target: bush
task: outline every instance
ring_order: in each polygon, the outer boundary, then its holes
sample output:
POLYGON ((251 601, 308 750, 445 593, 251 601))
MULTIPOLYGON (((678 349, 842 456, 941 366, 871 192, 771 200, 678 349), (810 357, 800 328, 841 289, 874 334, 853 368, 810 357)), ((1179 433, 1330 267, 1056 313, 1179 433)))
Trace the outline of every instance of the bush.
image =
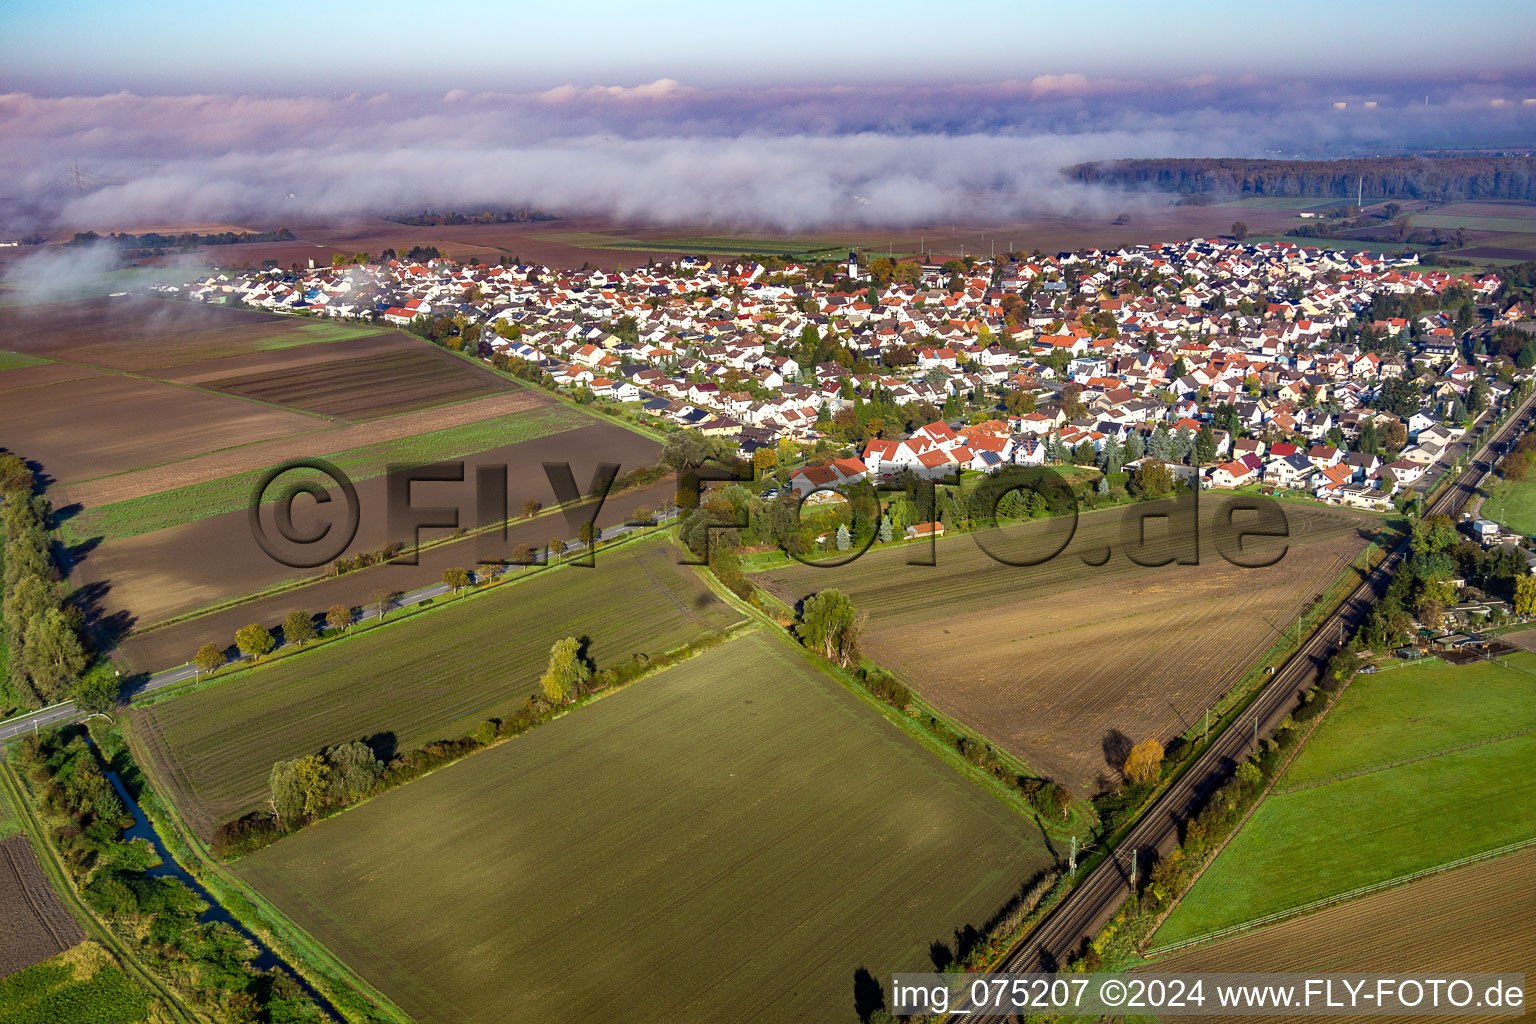
POLYGON ((904 709, 912 700, 910 690, 890 673, 880 669, 861 670, 859 677, 866 689, 883 702, 897 709, 904 709))
POLYGON ((1057 783, 1048 781, 1041 785, 1030 795, 1030 802, 1034 808, 1044 816, 1050 818, 1065 818, 1071 797, 1065 788, 1057 783))
POLYGON ((283 827, 269 812, 254 812, 244 817, 223 823, 215 830, 212 842, 212 853, 221 860, 233 859, 255 851, 288 834, 290 830, 283 827))

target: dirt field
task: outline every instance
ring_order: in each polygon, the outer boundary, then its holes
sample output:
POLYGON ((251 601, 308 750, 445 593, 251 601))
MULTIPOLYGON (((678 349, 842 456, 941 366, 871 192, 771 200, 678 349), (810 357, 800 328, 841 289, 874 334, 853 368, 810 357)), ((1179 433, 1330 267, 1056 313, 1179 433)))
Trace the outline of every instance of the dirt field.
POLYGON ((652 259, 677 259, 689 240, 707 238, 717 244, 739 238, 746 253, 780 242, 806 248, 851 244, 874 250, 918 252, 920 247, 937 259, 1009 250, 1054 252, 1089 247, 1105 247, 1226 234, 1236 218, 1246 221, 1254 234, 1283 230, 1295 222, 1292 210, 1243 210, 1238 218, 1230 208, 1164 206, 1165 197, 1126 197, 1127 224, 1112 224, 1119 210, 1093 217, 1063 215, 1019 222, 991 224, 938 223, 880 233, 865 227, 829 228, 821 232, 782 237, 763 230, 722 231, 718 226, 622 224, 606 218, 578 217, 536 223, 414 227, 378 220, 293 227, 301 241, 224 246, 202 250, 203 257, 229 265, 256 266, 270 258, 282 264, 329 261, 333 253, 379 252, 388 247, 403 251, 415 245, 433 245, 454 258, 493 262, 505 256, 558 267, 579 267, 583 262, 604 268, 633 267, 652 259), (610 248, 614 240, 621 240, 626 248, 610 248))
POLYGON ((53 892, 25 835, 17 835, 0 842, 0 978, 7 977, 22 969, 44 961, 82 941, 84 933, 53 892))
MULTIPOLYGON (((316 570, 291 568, 271 559, 253 538, 246 511, 241 510, 78 550, 71 577, 120 636, 128 627, 143 628, 178 615, 315 574, 316 570)), ((541 466, 544 461, 568 462, 579 487, 586 488, 599 461, 619 462, 623 471, 654 463, 659 449, 653 441, 617 426, 597 423, 465 457, 465 482, 418 484, 413 490, 415 507, 456 506, 463 524, 474 525, 477 516, 475 466, 508 465, 509 509, 515 516, 526 498, 552 504, 556 499, 541 466)), ((359 529, 346 553, 379 550, 389 541, 385 476, 358 481, 359 529)), ((346 503, 338 496, 323 510, 303 498, 294 504, 294 523, 299 530, 313 530, 326 521, 321 511, 341 513, 346 503)), ((556 534, 567 540, 575 533, 563 521, 541 525, 539 544, 556 534)), ((448 533, 445 529, 424 529, 421 535, 425 541, 448 533)))
MULTIPOLYGON (((1522 972, 1536 978, 1536 900, 1529 879, 1536 866, 1536 849, 1529 849, 1492 861, 1476 864, 1228 939, 1206 947, 1183 951, 1153 961, 1145 970, 1158 973, 1280 971, 1372 972, 1402 974, 1421 972, 1522 972)), ((1225 1019, 1248 1021, 1293 1019, 1234 1015, 1225 1019)))
POLYGON ((168 377, 217 391, 349 420, 373 419, 471 399, 507 390, 507 383, 493 374, 406 334, 389 333, 308 348, 185 365, 168 377))
MULTIPOLYGON (((129 636, 115 654, 121 663, 136 670, 155 671, 183 663, 205 642, 230 644, 236 630, 253 621, 275 629, 291 609, 302 608, 318 612, 338 603, 353 606, 364 605, 378 589, 408 591, 441 581, 443 570, 454 567, 470 567, 487 554, 481 537, 472 537, 420 551, 419 566, 382 565, 336 577, 325 578, 304 587, 129 636)), ((654 511, 672 505, 674 485, 668 480, 647 488, 609 497, 597 517, 599 527, 606 528, 628 521, 636 508, 647 507, 654 511)), ((492 555, 507 555, 522 542, 534 547, 545 545, 553 533, 570 533, 561 512, 531 520, 511 522, 505 544, 496 543, 492 555)))
POLYGON ((554 400, 534 390, 519 390, 359 424, 329 425, 325 430, 264 442, 256 442, 141 470, 102 477, 61 487, 62 503, 74 502, 92 508, 262 469, 295 458, 325 454, 410 437, 548 406, 554 400))
POLYGON ((112 374, 27 388, 6 394, 5 445, 39 464, 50 477, 65 484, 173 461, 232 446, 307 433, 330 426, 326 419, 263 404, 133 376, 112 374), (71 410, 89 410, 88 415, 70 415, 71 410))
POLYGON ((0 349, 119 370, 136 371, 356 336, 371 330, 314 320, 223 308, 182 301, 145 298, 100 298, 25 307, 0 308, 0 349))
POLYGON ((150 752, 158 776, 195 826, 207 836, 218 822, 264 806, 271 763, 366 737, 402 752, 432 741, 465 736, 486 718, 510 712, 535 690, 553 643, 566 636, 587 637, 591 656, 599 667, 612 665, 639 651, 656 655, 739 620, 740 615, 713 594, 694 569, 678 564, 678 551, 660 538, 631 544, 600 557, 594 569, 559 568, 506 584, 461 603, 421 614, 224 682, 132 711, 134 737, 150 752))
POLYGON ((861 970, 885 988, 893 970, 932 970, 933 949, 967 927, 978 927, 1051 860, 1032 824, 960 777, 813 666, 790 643, 754 632, 580 710, 306 829, 234 864, 238 873, 423 1024, 623 1020, 633 1022, 809 1021, 854 1024, 861 970), (957 836, 969 854, 963 867, 955 860, 957 836))
MULTIPOLYGON (((872 552, 841 570, 798 566, 764 573, 758 580, 789 602, 826 587, 842 588, 869 617, 863 646, 867 655, 905 675, 927 700, 1017 754, 1043 774, 1087 791, 1116 777, 1108 762, 1113 748, 1151 736, 1166 741, 1190 728, 1366 544, 1379 521, 1344 512, 1287 503, 1290 536, 1286 555, 1272 568, 1237 569, 1219 557, 1208 521, 1230 498, 1203 494, 1200 565, 1147 568, 1132 563, 1122 551, 1122 525, 1149 505, 1085 514, 1067 550, 1042 566, 1015 568, 995 562, 964 536, 939 541, 936 567, 904 564, 924 552, 910 544, 872 552), (1083 557, 1101 558, 1106 544, 1116 550, 1099 569, 1084 564, 1083 557)), ((1061 544, 1064 521, 1051 521, 1003 530, 996 543, 1017 558, 1040 557, 1061 544)), ((1148 526, 1150 562, 1168 554, 1162 527, 1148 526)), ((1253 551, 1278 553, 1273 541, 1253 551)))
MULTIPOLYGON (((249 313, 168 300, 86 300, 0 311, 0 348, 59 361, 0 371, 0 390, 6 394, 8 447, 40 463, 54 484, 80 482, 334 427, 337 418, 374 419, 511 391, 512 387, 492 373, 398 332, 382 333, 339 323, 249 313), (60 415, 64 410, 90 410, 90 416, 60 415)), ((100 500, 88 487, 84 495, 56 493, 55 504, 100 500)), ((304 454, 338 450, 329 439, 304 454)), ((151 478, 177 487, 173 470, 151 478)), ((143 484, 126 489, 144 495, 143 484)))
POLYGON ((40 363, 42 364, 7 369, 0 373, 0 393, 47 384, 53 384, 96 376, 103 372, 91 368, 67 363, 40 363))

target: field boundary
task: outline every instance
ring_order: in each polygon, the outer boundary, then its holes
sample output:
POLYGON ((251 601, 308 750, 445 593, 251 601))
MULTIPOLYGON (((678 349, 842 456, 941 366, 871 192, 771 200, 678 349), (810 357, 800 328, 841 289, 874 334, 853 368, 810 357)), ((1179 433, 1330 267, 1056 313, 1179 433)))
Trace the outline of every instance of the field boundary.
POLYGON ((220 863, 232 863, 283 841, 322 822, 339 816, 398 790, 402 790, 423 779, 511 741, 600 700, 636 685, 647 679, 683 664, 715 648, 725 646, 759 629, 759 624, 749 619, 742 619, 718 630, 707 628, 691 640, 661 653, 648 661, 645 670, 628 681, 608 685, 552 712, 522 732, 500 735, 491 743, 468 751, 408 779, 345 804, 331 808, 291 831, 281 834, 259 847, 228 858, 220 863), (671 658, 677 659, 660 665, 656 663, 671 658))
MULTIPOLYGON (((122 640, 140 637, 201 618, 310 587, 339 577, 327 566, 325 571, 315 575, 280 583, 208 606, 192 610, 130 631, 122 640)), ((573 502, 555 502, 544 506, 532 517, 522 516, 491 524, 466 527, 457 535, 451 534, 419 541, 415 546, 417 552, 435 549, 483 535, 507 526, 537 522, 556 512, 565 515, 596 501, 592 496, 583 495, 573 502)), ((654 483, 610 491, 603 499, 653 487, 654 483)), ((396 562, 397 558, 353 570, 345 575, 364 573, 396 562)), ((541 568, 550 567, 547 563, 533 563, 541 568)), ((624 537, 642 532, 638 528, 624 537)))
MULTIPOLYGON (((882 701, 857 680, 851 672, 833 664, 797 642, 786 627, 774 619, 768 611, 738 597, 726 587, 706 568, 699 568, 700 575, 716 594, 760 621, 782 641, 810 658, 817 667, 878 712, 901 731, 961 774, 1025 817, 1033 820, 1042 831, 1058 840, 1065 839, 1073 834, 1072 825, 1089 830, 1092 821, 1085 820, 1079 801, 1072 802, 1072 819, 1064 823, 1048 822, 1021 792, 1007 790, 1000 781, 960 755, 953 747, 932 734, 914 717, 882 701)), ((934 708, 913 687, 907 686, 912 701, 921 713, 932 717, 956 734, 986 743, 1007 763, 1033 778, 1040 778, 1024 759, 998 747, 989 739, 934 708)), ((754 591, 766 601, 792 614, 794 610, 774 594, 754 584, 754 591)), ((870 659, 864 659, 899 679, 906 685, 905 677, 870 659)))
POLYGON ((1528 839, 1367 885, 1210 932, 1184 940, 1148 949, 1144 955, 1151 958, 1195 945, 1215 941, 1377 892, 1398 887, 1426 877, 1506 855, 1536 845, 1536 836, 1528 839))
MULTIPOLYGON (((318 649, 429 613, 435 609, 445 608, 526 580, 542 577, 549 571, 564 568, 571 563, 567 560, 552 565, 535 563, 525 567, 536 571, 516 573, 507 572, 466 588, 459 595, 448 594, 391 610, 394 616, 354 622, 336 637, 321 636, 304 647, 288 650, 286 645, 258 661, 239 660, 222 673, 217 669, 203 676, 141 693, 126 702, 126 707, 146 707, 214 685, 235 679, 245 674, 318 649)), ((665 533, 671 522, 658 522, 654 527, 632 531, 605 543, 600 541, 596 551, 614 551, 633 543, 639 543, 665 533)))
POLYGON ((1274 795, 1284 795, 1319 788, 1333 783, 1376 773, 1398 767, 1433 759, 1450 754, 1504 742, 1536 733, 1536 728, 1530 728, 1453 746, 1442 748, 1412 756, 1373 763, 1288 787, 1276 787, 1270 791, 1274 795))

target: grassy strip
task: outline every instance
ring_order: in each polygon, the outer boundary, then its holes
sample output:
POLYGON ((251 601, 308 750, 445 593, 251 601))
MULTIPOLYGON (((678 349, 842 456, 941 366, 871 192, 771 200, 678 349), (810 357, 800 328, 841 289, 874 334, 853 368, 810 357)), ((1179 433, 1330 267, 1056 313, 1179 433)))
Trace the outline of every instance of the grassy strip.
POLYGON ((29 366, 46 364, 52 361, 50 360, 12 351, 0 351, 0 371, 29 366))
POLYGON ((225 871, 168 802, 160 798, 149 771, 140 766, 152 763, 142 753, 136 737, 125 720, 122 731, 141 781, 136 799, 172 857, 216 899, 225 910, 292 967, 350 1021, 387 1021, 393 1024, 410 1024, 411 1018, 385 996, 358 975, 232 873, 225 871))
MULTIPOLYGON (((386 474, 391 463, 432 463, 539 438, 584 426, 564 409, 553 407, 516 413, 415 436, 358 447, 323 456, 356 481, 386 474)), ((64 522, 63 530, 74 543, 95 537, 109 542, 248 508, 253 489, 267 471, 258 470, 84 510, 64 522)), ((297 471, 283 474, 284 484, 299 480, 301 475, 332 487, 333 483, 320 474, 297 471)))
MULTIPOLYGON (((276 584, 238 597, 213 603, 157 622, 143 629, 135 629, 132 635, 140 636, 211 614, 289 592, 301 590, 326 580, 336 578, 333 572, 327 571, 322 574, 276 584)), ((457 533, 420 541, 416 545, 416 551, 434 549, 501 529, 502 523, 463 529, 457 533)), ((569 504, 557 502, 542 507, 534 517, 519 516, 508 520, 507 524, 534 522, 560 511, 561 515, 589 504, 593 499, 584 496, 569 504)), ((629 488, 619 488, 609 492, 604 501, 634 489, 652 486, 652 482, 629 488)), ((353 569, 353 573, 366 571, 393 563, 380 562, 362 569, 353 569)), ((3 684, 4 665, 0 662, 0 684, 3 684)), ((0 626, 0 640, 3 640, 3 626, 0 626)), ((0 647, 0 657, 5 653, 0 647)))
POLYGON ((89 937, 100 943, 126 971, 158 996, 167 1015, 183 1024, 198 1024, 207 1019, 188 1007, 141 963, 103 922, 85 905, 52 845, 46 838, 46 832, 30 801, 30 797, 8 762, 0 761, 0 787, 4 788, 30 839, 39 863, 54 890, 64 901, 71 913, 81 924, 89 937))
MULTIPOLYGON (((551 565, 531 565, 516 573, 509 572, 465 589, 458 594, 446 594, 394 610, 383 619, 377 618, 357 622, 338 634, 329 630, 303 647, 284 646, 257 662, 239 664, 233 671, 216 670, 204 678, 154 690, 129 702, 131 707, 145 707, 237 678, 285 659, 313 651, 321 647, 407 620, 434 609, 445 607, 566 566, 567 561, 551 565)), ((599 543, 597 552, 615 550, 627 544, 652 537, 659 531, 668 529, 668 525, 658 525, 646 529, 636 530, 612 541, 599 543)))

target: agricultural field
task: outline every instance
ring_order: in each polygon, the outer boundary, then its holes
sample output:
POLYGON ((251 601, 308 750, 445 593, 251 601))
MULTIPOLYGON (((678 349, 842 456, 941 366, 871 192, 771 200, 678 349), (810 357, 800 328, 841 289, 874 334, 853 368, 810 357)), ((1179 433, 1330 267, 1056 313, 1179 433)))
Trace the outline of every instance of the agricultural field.
POLYGON ((1378 893, 1220 941, 1154 959, 1146 969, 1158 973, 1308 971, 1347 972, 1525 972, 1528 980, 1536 974, 1536 911, 1529 880, 1536 867, 1536 847, 1424 878, 1402 887, 1378 893))
MULTIPOLYGON (((363 423, 328 425, 325 431, 254 443, 152 467, 83 481, 60 488, 66 500, 109 520, 121 514, 132 500, 158 495, 163 500, 201 485, 246 486, 257 478, 257 471, 291 459, 321 454, 332 462, 374 452, 381 458, 409 461, 429 452, 433 455, 460 447, 466 435, 461 431, 448 446, 415 439, 457 428, 472 428, 469 439, 482 447, 505 444, 510 438, 495 434, 495 422, 525 413, 535 420, 547 415, 556 403, 530 388, 515 391, 363 423), (394 449, 385 444, 410 440, 410 446, 394 449), (123 509, 102 509, 122 504, 123 509)), ((203 490, 196 510, 205 514, 210 500, 218 510, 218 490, 203 490)), ((182 511, 180 521, 201 516, 182 511)), ((356 461, 348 472, 358 472, 356 461)))
POLYGON ((0 1024, 54 1024, 67 1021, 82 1024, 127 1024, 150 1019, 154 1003, 146 991, 131 981, 98 945, 88 942, 0 980, 0 1024))
MULTIPOLYGON (((288 612, 298 607, 317 612, 337 604, 362 607, 380 589, 408 591, 439 582, 446 568, 471 568, 482 558, 510 557, 521 543, 536 549, 547 543, 553 533, 570 533, 562 512, 556 511, 531 519, 522 518, 509 523, 505 540, 478 535, 421 548, 417 565, 379 564, 339 576, 327 576, 309 583, 132 634, 121 642, 116 653, 117 662, 133 670, 154 671, 184 663, 203 643, 231 644, 236 630, 253 621, 276 630, 288 612)), ((675 484, 669 478, 649 487, 608 496, 595 519, 600 530, 630 521, 638 510, 649 509, 652 513, 671 506, 675 484)))
MULTIPOLYGON (((88 542, 76 548, 71 579, 98 606, 100 618, 113 622, 120 634, 130 627, 140 629, 273 587, 316 576, 322 569, 293 569, 272 559, 256 542, 242 501, 235 510, 95 545, 88 542)), ((578 488, 585 489, 600 461, 619 462, 623 471, 654 464, 660 448, 653 440, 608 422, 588 418, 586 425, 484 450, 465 452, 464 481, 416 485, 412 500, 417 507, 455 507, 463 526, 476 525, 476 468, 481 465, 508 466, 508 510, 515 516, 526 498, 550 504, 557 500, 541 465, 545 461, 570 463, 578 488)), ((360 518, 357 534, 344 553, 349 557, 363 551, 377 551, 391 540, 385 476, 356 480, 360 518)), ((299 530, 313 530, 328 522, 340 523, 345 502, 338 498, 322 507, 305 499, 294 503, 293 521, 299 530)), ((576 531, 561 519, 545 522, 540 544, 555 536, 571 539, 576 531)), ((407 568, 394 568, 399 590, 420 577, 407 568)), ((443 527, 421 530, 422 542, 445 537, 452 531, 443 527)), ((156 503, 150 498, 135 509, 154 516, 156 503)), ((277 536, 266 512, 262 515, 269 536, 277 536)), ((270 494, 292 479, 286 474, 270 494)), ((394 449, 409 451, 410 440, 394 449)))
POLYGON ((1195 884, 1154 936, 1152 946, 1186 941, 1211 932, 1536 839, 1536 783, 1528 770, 1536 755, 1536 656, 1522 652, 1504 660, 1456 667, 1437 661, 1356 677, 1257 810, 1195 884))
POLYGON ((65 484, 173 461, 247 443, 308 433, 331 425, 325 420, 308 414, 134 376, 106 374, 7 391, 7 446, 41 465, 50 478, 65 484), (75 418, 59 416, 65 409, 90 409, 90 417, 75 418))
POLYGON ((19 353, 5 351, 0 351, 0 371, 32 366, 46 365, 48 361, 19 353))
MULTIPOLYGON (((311 258, 328 261, 334 253, 378 252, 387 247, 403 251, 414 245, 433 245, 454 258, 493 261, 505 255, 555 267, 633 267, 649 259, 673 259, 685 252, 715 253, 828 251, 835 256, 853 245, 877 255, 886 251, 924 253, 937 260, 990 251, 1057 251, 1216 236, 1229 232, 1235 213, 1230 207, 1175 206, 1172 197, 1149 198, 1145 193, 1125 195, 1123 220, 1112 210, 1099 219, 1078 214, 1039 215, 1013 222, 943 221, 883 232, 858 229, 780 236, 759 230, 723 234, 718 225, 646 225, 594 216, 522 223, 440 226, 407 226, 380 219, 334 224, 293 225, 309 242, 250 243, 203 252, 254 267, 266 259, 277 259, 282 265, 311 258)), ((1243 218, 1255 234, 1295 224, 1293 209, 1245 209, 1243 218)))
MULTIPOLYGON (((619 461, 626 470, 653 463, 659 448, 654 440, 511 381, 406 334, 176 301, 139 298, 77 301, 0 309, 0 388, 7 409, 6 447, 39 465, 60 516, 70 581, 107 646, 135 630, 314 575, 273 561, 253 540, 245 512, 254 486, 268 468, 298 458, 325 457, 358 481, 363 520, 348 555, 381 549, 387 541, 384 475, 391 465, 428 463, 463 457, 511 468, 510 504, 554 500, 540 463, 569 461, 584 488, 599 461, 619 461), (58 417, 60 408, 89 408, 90 418, 58 417)), ((459 506, 463 525, 475 524, 473 470, 464 485, 443 496, 459 506)), ((301 500, 298 518, 341 509, 301 500)))
MULTIPOLYGON (((17 834, 0 842, 0 979, 46 960, 74 946, 85 938, 82 929, 54 893, 26 836, 17 834)), ((4 1020, 4 1011, 0 1008, 0 1020, 4 1020)))
POLYGON ((240 311, 194 303, 154 299, 101 298, 0 310, 0 349, 113 370, 136 372, 234 356, 328 342, 378 333, 377 329, 249 311, 240 311))
POLYGON ((813 665, 788 641, 755 631, 525 734, 307 828, 233 864, 235 872, 421 1023, 472 1022, 857 1020, 855 994, 864 971, 882 986, 892 970, 928 970, 956 935, 984 921, 1052 862, 1034 825, 962 778, 813 665), (971 867, 954 869, 958 841, 971 867))
POLYGON ((1334 208, 1346 203, 1353 203, 1353 198, 1348 199, 1337 197, 1328 198, 1315 196, 1302 197, 1262 196, 1237 199, 1211 204, 1230 208, 1241 209, 1303 211, 1324 210, 1334 208))
POLYGON ((370 420, 485 396, 507 388, 501 378, 409 335, 391 333, 343 341, 298 352, 265 353, 190 364, 165 375, 167 380, 350 421, 370 420))
MULTIPOLYGON (((423 410, 514 390, 498 376, 411 337, 333 323, 221 309, 183 302, 141 299, 71 303, 0 311, 0 346, 52 361, 0 370, 0 387, 7 395, 7 445, 40 464, 56 486, 116 476, 279 439, 316 435, 306 455, 347 447, 317 436, 347 422, 423 410), (90 408, 92 419, 60 423, 59 408, 90 408)), ((101 495, 68 495, 70 502, 104 504, 101 495)))
MULTIPOLYGON (((595 425, 586 414, 528 391, 504 397, 517 400, 511 413, 437 430, 396 437, 347 449, 319 453, 356 482, 385 475, 391 465, 428 464, 595 425)), ((67 521, 69 532, 80 538, 96 538, 106 543, 231 512, 245 512, 253 489, 265 474, 265 467, 204 482, 179 486, 104 505, 89 507, 67 521)), ((177 467, 169 466, 165 477, 174 477, 177 467)), ((285 484, 298 476, 285 474, 285 484)), ((315 481, 329 484, 320 474, 315 481)), ((73 498, 76 488, 65 490, 73 498)))
POLYGON ((599 668, 641 653, 658 654, 737 621, 740 615, 714 595, 694 569, 678 564, 678 551, 663 539, 641 541, 599 554, 596 567, 546 570, 443 609, 430 610, 348 640, 254 670, 237 679, 163 697, 130 713, 131 730, 144 762, 194 826, 206 836, 221 821, 262 807, 272 763, 365 737, 381 748, 412 749, 431 741, 466 736, 481 720, 510 712, 535 691, 553 643, 566 636, 589 637, 589 653, 599 668))
MULTIPOLYGON (((1019 756, 1036 771, 1083 791, 1097 789, 1118 779, 1117 751, 1125 738, 1168 740, 1188 730, 1342 573, 1382 525, 1380 519, 1309 505, 1283 504, 1290 536, 1284 541, 1248 541, 1249 560, 1262 561, 1285 555, 1269 568, 1237 568, 1218 556, 1213 524, 1232 496, 1201 494, 1199 565, 1146 568, 1125 555, 1123 532, 1143 514, 1169 508, 1136 505, 1085 514, 1068 542, 1066 519, 1007 527, 985 540, 1014 560, 1039 559, 1066 542, 1063 552, 1041 565, 1025 568, 1003 565, 982 552, 970 535, 941 539, 935 546, 936 566, 905 564, 924 552, 910 544, 872 551, 843 569, 792 565, 760 574, 757 581, 790 604, 823 587, 841 588, 869 618, 862 646, 867 656, 907 678, 927 701, 1019 756)), ((1172 557, 1167 528, 1152 519, 1144 563, 1172 557)))

